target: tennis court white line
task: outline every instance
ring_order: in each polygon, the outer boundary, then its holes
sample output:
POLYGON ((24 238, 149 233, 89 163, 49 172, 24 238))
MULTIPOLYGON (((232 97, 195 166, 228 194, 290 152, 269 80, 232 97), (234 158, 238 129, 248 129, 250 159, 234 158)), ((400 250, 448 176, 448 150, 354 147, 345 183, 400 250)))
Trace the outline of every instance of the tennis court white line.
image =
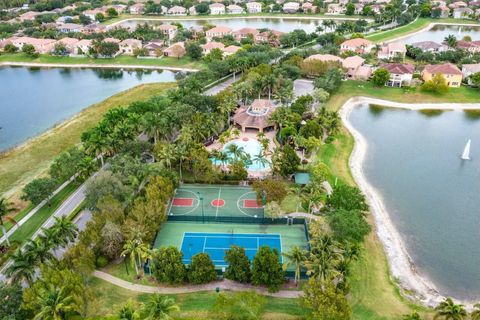
MULTIPOLYGON (((220 200, 221 192, 222 188, 220 187, 219 187, 219 191, 217 199, 218 199, 217 201, 219 202, 220 200)), ((217 203, 216 213, 215 215, 217 218, 218 214, 218 212, 220 205, 219 207, 219 203, 217 203)))
POLYGON ((207 238, 205 237, 204 241, 203 248, 202 252, 205 252, 207 238))
MULTIPOLYGON (((204 250, 229 250, 232 248, 230 247, 226 248, 224 247, 204 247, 204 250)), ((244 248, 246 250, 255 250, 259 251, 258 250, 257 248, 241 247, 244 248)))
POLYGON ((230 236, 192 236, 186 235, 188 236, 184 236, 184 238, 206 238, 219 239, 224 238, 229 239, 233 238, 240 239, 268 239, 266 240, 282 239, 279 237, 252 237, 230 236))

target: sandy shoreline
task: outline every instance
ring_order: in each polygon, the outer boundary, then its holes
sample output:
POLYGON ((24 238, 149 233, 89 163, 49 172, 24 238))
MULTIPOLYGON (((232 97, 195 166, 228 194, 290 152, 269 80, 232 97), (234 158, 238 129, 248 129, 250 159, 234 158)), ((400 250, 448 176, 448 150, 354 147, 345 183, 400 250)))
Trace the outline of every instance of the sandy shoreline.
MULTIPOLYGON (((350 167, 354 180, 365 195, 370 206, 375 222, 375 229, 383 245, 388 258, 389 266, 392 277, 398 280, 402 294, 408 297, 419 301, 423 304, 431 307, 435 306, 445 298, 436 288, 434 283, 425 276, 418 273, 412 260, 404 244, 402 237, 394 225, 384 204, 381 195, 374 187, 370 185, 363 172, 363 164, 368 148, 368 144, 365 138, 351 124, 348 119, 350 114, 355 107, 361 104, 374 104, 394 108, 400 108, 414 110, 430 109, 441 110, 467 110, 480 109, 480 104, 425 103, 415 104, 401 103, 364 97, 355 97, 349 99, 341 108, 339 113, 345 126, 352 135, 355 141, 353 150, 349 160, 350 167)), ((459 301, 471 309, 474 302, 470 301, 459 301)))

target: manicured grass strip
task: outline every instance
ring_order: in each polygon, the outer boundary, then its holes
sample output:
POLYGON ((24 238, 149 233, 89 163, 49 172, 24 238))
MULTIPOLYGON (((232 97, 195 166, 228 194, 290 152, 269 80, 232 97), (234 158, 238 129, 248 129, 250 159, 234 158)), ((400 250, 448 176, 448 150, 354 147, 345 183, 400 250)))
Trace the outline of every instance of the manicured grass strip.
POLYGON ((23 146, 4 153, 0 157, 0 194, 10 190, 13 194, 18 194, 21 188, 32 179, 46 172, 52 160, 59 154, 74 145, 80 142, 80 137, 82 133, 95 125, 102 117, 105 112, 114 107, 119 106, 125 106, 134 101, 146 100, 155 95, 160 95, 164 93, 169 89, 175 87, 176 83, 156 83, 140 85, 117 94, 99 103, 93 105, 85 109, 72 118, 41 135, 31 140, 23 146))
POLYGON ((51 205, 46 204, 34 215, 24 224, 20 228, 16 230, 10 238, 11 241, 15 241, 19 243, 22 243, 31 238, 31 237, 55 211, 78 187, 80 183, 71 183, 51 199, 51 205))
MULTIPOLYGON (((14 216, 15 221, 19 222, 22 218, 28 214, 35 206, 31 204, 29 205, 23 209, 14 216)), ((4 224, 7 231, 11 229, 13 226, 12 222, 6 221, 5 220, 4 224)), ((4 236, 3 235, 3 232, 1 228, 0 230, 0 237, 4 236)))
POLYGON ((121 65, 144 66, 153 66, 170 67, 183 68, 200 69, 204 67, 203 62, 193 60, 186 56, 179 59, 175 58, 166 57, 159 59, 137 59, 137 57, 121 55, 115 58, 101 59, 96 59, 89 57, 62 57, 47 55, 40 55, 36 58, 29 57, 23 53, 18 53, 14 54, 2 54, 0 57, 0 62, 19 62, 38 63, 61 64, 66 64, 70 65, 79 64, 86 64, 94 66, 97 65, 121 65))

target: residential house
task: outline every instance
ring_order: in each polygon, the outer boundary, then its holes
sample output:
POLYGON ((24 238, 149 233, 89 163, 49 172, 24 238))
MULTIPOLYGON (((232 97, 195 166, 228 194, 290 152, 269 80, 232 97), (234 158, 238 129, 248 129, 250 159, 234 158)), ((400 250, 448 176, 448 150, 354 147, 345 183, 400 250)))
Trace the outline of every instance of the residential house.
POLYGON ((113 4, 115 5, 106 6, 104 7, 105 11, 106 11, 111 8, 115 9, 116 10, 118 14, 122 14, 125 10, 127 7, 126 5, 122 4, 113 4))
POLYGON ((244 13, 244 9, 238 5, 232 4, 233 5, 229 5, 227 8, 229 14, 242 14, 244 13))
POLYGON ((429 52, 434 53, 445 51, 448 49, 445 45, 441 44, 431 41, 421 41, 423 42, 419 42, 413 43, 411 45, 412 47, 417 48, 425 52, 429 52))
POLYGON ((143 14, 145 11, 145 4, 143 3, 135 3, 129 7, 129 12, 132 14, 143 14))
POLYGON ((455 8, 453 11, 453 18, 456 19, 464 19, 472 17, 474 15, 474 11, 471 9, 467 7, 461 7, 459 8, 455 8))
POLYGON ((231 45, 222 49, 224 57, 226 57, 234 54, 240 50, 241 48, 241 47, 233 45, 231 45))
POLYGON ((40 12, 30 11, 29 11, 20 15, 18 18, 21 21, 19 22, 30 21, 34 21, 36 17, 37 16, 41 14, 40 12))
POLYGON ((171 57, 179 58, 182 57, 186 54, 185 43, 183 42, 178 42, 176 43, 175 43, 170 46, 163 51, 164 56, 171 57))
POLYGON ((120 44, 121 40, 115 38, 109 37, 105 38, 101 41, 108 43, 111 43, 120 44))
POLYGON ((219 49, 221 50, 225 48, 225 45, 222 43, 221 42, 211 41, 212 42, 207 42, 206 44, 201 46, 203 50, 203 54, 206 55, 210 53, 214 49, 219 49))
POLYGON ((90 20, 95 21, 96 21, 96 15, 100 13, 104 15, 105 16, 107 15, 105 10, 104 10, 100 8, 95 8, 97 9, 88 10, 86 10, 83 12, 83 16, 84 15, 90 19, 90 20))
POLYGON ((181 6, 173 6, 167 10, 167 14, 170 15, 186 15, 187 13, 187 9, 181 6))
POLYGON ((125 39, 119 43, 119 46, 121 54, 130 55, 134 55, 134 51, 137 49, 142 48, 142 43, 140 40, 134 39, 125 39))
POLYGON ((195 6, 191 6, 188 10, 189 15, 197 15, 197 12, 195 6))
POLYGON ((315 61, 328 62, 335 62, 342 63, 343 61, 343 59, 337 56, 329 54, 314 54, 304 59, 304 62, 311 62, 315 61))
POLYGON ((356 69, 352 77, 352 79, 357 80, 361 80, 366 81, 371 77, 373 73, 373 69, 371 66, 363 65, 356 69))
POLYGON ((401 87, 404 85, 409 85, 412 80, 415 68, 412 64, 396 63, 389 63, 380 66, 389 71, 390 75, 390 80, 384 85, 392 87, 401 87))
POLYGON ((332 3, 327 6, 327 13, 330 14, 344 14, 346 11, 346 7, 343 6, 337 3, 332 3))
POLYGON ((385 7, 385 5, 379 4, 373 4, 375 5, 371 5, 370 8, 371 8, 373 13, 377 14, 381 14, 385 7))
POLYGON ((267 43, 274 47, 279 47, 280 45, 280 36, 284 34, 284 33, 279 31, 273 30, 269 30, 260 33, 255 36, 255 42, 262 43, 267 43))
POLYGON ((354 4, 355 8, 354 13, 355 15, 359 15, 362 14, 363 10, 363 9, 365 5, 361 3, 356 3, 354 4))
POLYGON ((302 9, 304 13, 316 13, 317 11, 317 6, 314 6, 313 4, 309 2, 306 2, 302 4, 302 9))
POLYGON ((174 25, 167 24, 163 24, 158 26, 157 25, 156 29, 162 31, 162 32, 166 37, 168 40, 172 40, 177 35, 178 31, 178 27, 174 25))
POLYGON ((246 5, 248 13, 261 13, 262 11, 262 4, 258 2, 248 2, 246 5))
POLYGON ((462 40, 458 40, 460 41, 457 41, 457 46, 456 48, 464 50, 472 54, 480 52, 480 45, 478 41, 477 42, 471 41, 472 42, 462 40))
POLYGON ((459 8, 463 8, 468 7, 467 3, 466 3, 462 1, 455 1, 457 2, 453 2, 448 5, 449 8, 454 9, 459 8))
POLYGON ((51 52, 54 48, 55 44, 57 41, 53 39, 40 39, 29 37, 20 37, 16 38, 9 38, 11 39, 11 43, 15 46, 20 50, 22 49, 24 45, 32 45, 35 49, 36 52, 40 54, 46 54, 51 52))
POLYGON ((106 31, 106 27, 102 25, 95 23, 84 26, 81 30, 81 32, 87 34, 98 33, 102 33, 106 31))
POLYGON ((162 48, 164 44, 164 41, 162 40, 153 40, 144 45, 144 49, 148 50, 147 51, 147 55, 153 57, 158 57, 162 55, 163 55, 162 48))
POLYGON ((66 37, 59 40, 58 43, 60 43, 64 45, 66 49, 69 54, 76 54, 76 47, 77 43, 81 40, 79 40, 75 38, 66 37))
POLYGON ((389 42, 391 43, 384 44, 380 49, 378 52, 378 58, 380 59, 384 59, 388 60, 397 58, 398 59, 404 59, 407 51, 405 44, 398 42, 389 42))
POLYGON ((82 55, 88 54, 90 48, 92 44, 92 40, 84 39, 79 41, 73 46, 75 47, 74 52, 73 54, 82 55))
POLYGON ((56 29, 63 33, 68 33, 73 32, 71 33, 81 32, 83 28, 83 25, 72 23, 63 23, 65 24, 60 24, 56 26, 56 29))
POLYGON ((350 39, 343 42, 340 47, 340 51, 343 52, 350 51, 363 54, 364 53, 368 53, 374 48, 374 44, 373 42, 366 39, 360 38, 353 38, 355 39, 350 39))
POLYGON ((440 5, 440 6, 433 8, 432 7, 432 12, 431 16, 433 17, 444 18, 448 18, 450 15, 450 10, 447 6, 443 5, 440 5), (438 10, 438 15, 437 13, 438 10))
POLYGON ((355 80, 359 80, 361 79, 357 79, 357 73, 360 67, 362 67, 365 61, 366 60, 356 54, 355 56, 351 56, 346 58, 342 61, 342 66, 346 71, 346 78, 355 80))
POLYGON ((255 42, 255 37, 260 33, 257 29, 251 28, 243 28, 233 32, 232 35, 234 36, 235 40, 239 42, 243 39, 244 39, 251 37, 255 42))
POLYGON ((286 13, 294 13, 298 12, 299 8, 300 8, 300 4, 296 2, 287 2, 283 4, 283 11, 286 13))
POLYGON ((424 81, 428 81, 432 79, 435 75, 440 74, 444 77, 447 81, 448 86, 453 87, 460 87, 463 77, 462 71, 456 66, 450 63, 443 63, 445 64, 431 65, 426 65, 422 73, 422 78, 424 81))
POLYGON ((467 79, 468 84, 471 84, 471 80, 468 78, 472 75, 480 72, 480 63, 476 63, 478 64, 466 64, 462 65, 462 73, 464 78, 467 79))
POLYGON ((213 15, 220 15, 225 14, 225 5, 224 5, 221 3, 216 3, 209 5, 210 10, 210 14, 213 15))
POLYGON ((215 37, 219 38, 223 38, 225 35, 229 35, 232 34, 232 29, 228 27, 221 26, 217 26, 213 28, 206 31, 206 37, 208 41, 210 41, 215 37))

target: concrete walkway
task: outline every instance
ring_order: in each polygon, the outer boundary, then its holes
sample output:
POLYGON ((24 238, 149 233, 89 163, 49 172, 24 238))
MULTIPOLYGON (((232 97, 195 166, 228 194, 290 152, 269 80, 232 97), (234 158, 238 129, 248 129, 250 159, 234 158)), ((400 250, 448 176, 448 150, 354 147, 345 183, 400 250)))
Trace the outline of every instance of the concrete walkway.
POLYGON ((286 216, 294 218, 305 218, 313 220, 319 220, 322 218, 319 216, 315 215, 304 212, 292 212, 294 213, 290 213, 286 216))
POLYGON ((189 285, 177 287, 157 286, 157 287, 131 283, 101 271, 97 270, 93 272, 93 276, 125 289, 137 292, 146 293, 177 294, 198 292, 207 291, 215 291, 217 287, 222 291, 255 291, 256 293, 268 296, 282 298, 297 298, 302 295, 302 291, 288 290, 283 290, 273 293, 268 292, 266 288, 234 282, 226 279, 202 285, 189 285))
POLYGON ((94 68, 117 69, 137 69, 160 70, 180 71, 187 72, 195 72, 200 71, 197 69, 190 68, 172 67, 166 66, 144 65, 141 64, 137 65, 110 64, 87 64, 81 63, 77 64, 53 63, 41 63, 19 62, 11 62, 8 61, 0 63, 0 66, 18 66, 29 67, 64 68, 94 68))

